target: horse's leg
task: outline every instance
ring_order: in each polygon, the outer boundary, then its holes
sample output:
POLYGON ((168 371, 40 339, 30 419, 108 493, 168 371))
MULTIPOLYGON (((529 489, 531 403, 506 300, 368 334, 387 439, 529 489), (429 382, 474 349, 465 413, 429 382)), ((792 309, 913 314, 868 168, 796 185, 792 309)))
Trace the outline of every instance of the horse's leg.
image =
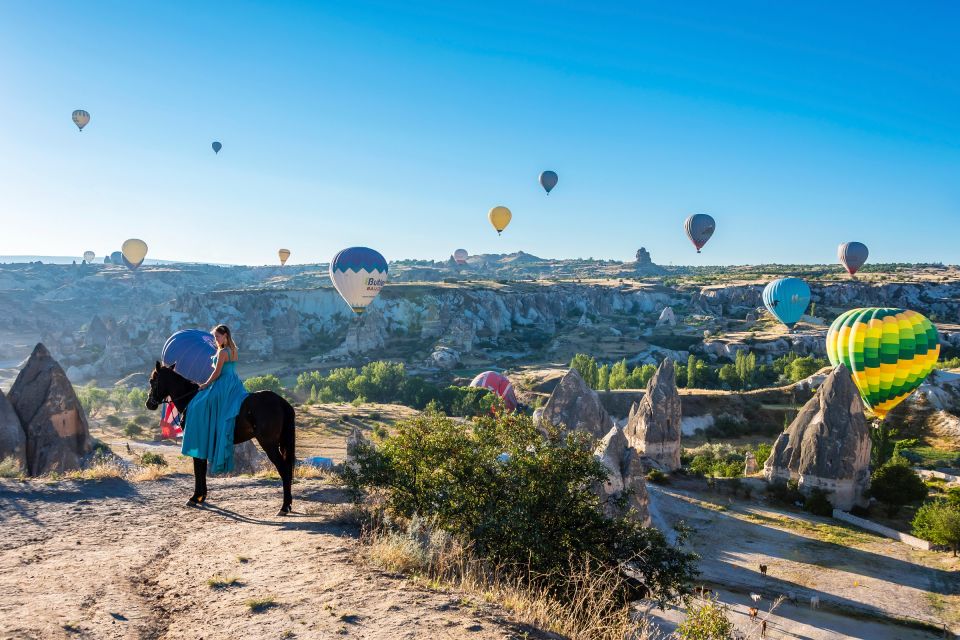
POLYGON ((195 490, 193 495, 188 501, 187 506, 198 506, 205 503, 207 494, 206 478, 207 468, 207 460, 200 458, 193 458, 195 482, 195 490))
POLYGON ((292 496, 291 492, 292 476, 288 469, 289 465, 282 454, 278 445, 262 446, 270 461, 275 465, 282 479, 284 496, 283 503, 277 515, 287 515, 291 509, 292 496))

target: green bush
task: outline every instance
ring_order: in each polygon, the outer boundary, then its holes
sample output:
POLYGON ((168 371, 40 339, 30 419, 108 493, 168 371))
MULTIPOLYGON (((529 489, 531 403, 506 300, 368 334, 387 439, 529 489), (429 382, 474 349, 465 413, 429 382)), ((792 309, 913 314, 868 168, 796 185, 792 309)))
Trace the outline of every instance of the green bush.
POLYGON ((145 406, 148 395, 148 391, 145 389, 136 388, 129 390, 126 395, 126 403, 129 408, 136 410, 142 410, 145 406))
POLYGON ((132 421, 141 426, 149 426, 155 422, 156 418, 149 415, 142 414, 137 416, 132 421))
POLYGON ((890 461, 874 471, 871 478, 870 495, 885 504, 888 516, 893 518, 903 505, 923 500, 927 496, 928 490, 919 475, 910 468, 906 460, 902 458, 892 458, 890 461))
POLYGON ((244 382, 244 386, 248 392, 252 393, 260 391, 271 391, 279 395, 283 395, 283 389, 279 379, 276 375, 270 374, 260 376, 256 376, 249 378, 244 382))
POLYGON ((86 414, 89 415, 96 412, 106 405, 110 396, 106 390, 91 386, 78 388, 76 391, 78 399, 86 414))
POLYGON ((755 447, 754 453, 758 467, 762 468, 772 452, 772 445, 768 443, 760 443, 755 447))
POLYGON ((912 522, 912 531, 916 536, 938 545, 942 545, 952 549, 954 557, 960 548, 960 506, 941 500, 925 503, 918 509, 912 522))
POLYGON ((657 469, 651 469, 646 476, 647 481, 651 482, 655 484, 669 484, 669 476, 665 473, 657 469))
POLYGON ((607 479, 607 470, 594 456, 589 435, 578 431, 563 436, 556 429, 541 431, 530 418, 519 414, 489 415, 474 419, 470 429, 434 411, 395 425, 395 433, 377 446, 363 445, 356 454, 357 468, 345 471, 344 480, 359 495, 363 489, 380 489, 390 512, 403 518, 430 517, 438 526, 472 546, 480 555, 528 575, 550 576, 557 588, 564 589, 563 573, 573 559, 589 560, 606 567, 615 567, 630 561, 656 599, 664 603, 688 592, 695 573, 695 555, 668 544, 664 535, 627 517, 608 519, 603 514, 601 499, 588 488, 607 479))
POLYGON ((140 457, 140 464, 144 465, 167 466, 167 463, 163 456, 152 452, 144 452, 140 457))
POLYGON ((143 431, 143 428, 135 422, 131 421, 124 426, 123 432, 127 437, 136 437, 142 435, 143 431))
POLYGON ((788 506, 794 506, 798 503, 803 504, 805 500, 805 496, 799 491, 797 480, 791 480, 787 482, 780 480, 769 483, 767 490, 767 494, 774 500, 788 506))
POLYGON ((683 451, 681 457, 681 463, 693 473, 710 477, 739 477, 743 475, 745 464, 745 450, 736 448, 726 444, 706 444, 693 449, 683 451))
POLYGON ((114 427, 119 426, 123 423, 120 417, 114 414, 110 414, 105 417, 104 420, 108 425, 114 427))
POLYGON ((676 628, 675 635, 680 640, 728 640, 734 637, 735 627, 732 622, 727 618, 727 607, 716 600, 712 599, 699 604, 690 603, 687 609, 686 617, 676 628))
POLYGON ((833 511, 833 507, 828 498, 830 493, 818 487, 814 487, 805 498, 804 503, 804 510, 816 515, 826 517, 832 516, 833 511))

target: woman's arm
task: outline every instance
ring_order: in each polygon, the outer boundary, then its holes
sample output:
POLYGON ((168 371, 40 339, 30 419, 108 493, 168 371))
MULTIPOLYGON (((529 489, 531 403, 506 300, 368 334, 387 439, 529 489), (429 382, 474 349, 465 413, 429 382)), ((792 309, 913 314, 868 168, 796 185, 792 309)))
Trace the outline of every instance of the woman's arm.
POLYGON ((227 358, 226 354, 227 350, 219 350, 216 363, 214 370, 206 382, 202 383, 199 388, 202 390, 212 384, 220 375, 223 365, 227 358))

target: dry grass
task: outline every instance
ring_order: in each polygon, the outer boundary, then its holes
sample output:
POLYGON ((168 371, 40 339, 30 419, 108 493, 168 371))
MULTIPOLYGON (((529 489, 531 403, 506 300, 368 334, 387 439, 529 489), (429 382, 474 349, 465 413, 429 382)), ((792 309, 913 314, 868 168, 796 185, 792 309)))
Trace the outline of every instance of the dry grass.
POLYGON ((487 602, 499 604, 521 622, 576 640, 622 640, 626 638, 647 639, 651 637, 645 621, 633 619, 629 605, 618 600, 616 595, 624 584, 617 570, 596 571, 587 564, 571 567, 568 573, 569 584, 568 597, 560 600, 548 588, 546 581, 524 577, 526 572, 516 572, 503 567, 491 567, 489 563, 478 558, 446 532, 433 528, 421 520, 415 519, 402 531, 381 527, 365 534, 364 560, 382 568, 419 577, 431 587, 455 589, 478 596, 487 602))
POLYGON ((101 461, 85 469, 69 471, 57 477, 67 480, 100 480, 112 478, 122 478, 126 475, 126 470, 118 464, 108 461, 101 461))
POLYGON ((244 585, 236 576, 227 576, 215 575, 207 580, 207 585, 212 589, 217 590, 221 590, 233 587, 239 587, 244 585))
POLYGON ((169 467, 164 467, 156 465, 143 466, 138 467, 130 472, 127 477, 131 482, 145 482, 161 480, 177 472, 169 467))
POLYGON ((279 606, 279 605, 273 596, 264 596, 264 597, 248 599, 245 604, 251 613, 260 613, 272 608, 279 606))
POLYGON ((21 468, 20 463, 13 457, 11 456, 0 459, 0 478, 14 478, 21 479, 25 477, 25 473, 21 468))

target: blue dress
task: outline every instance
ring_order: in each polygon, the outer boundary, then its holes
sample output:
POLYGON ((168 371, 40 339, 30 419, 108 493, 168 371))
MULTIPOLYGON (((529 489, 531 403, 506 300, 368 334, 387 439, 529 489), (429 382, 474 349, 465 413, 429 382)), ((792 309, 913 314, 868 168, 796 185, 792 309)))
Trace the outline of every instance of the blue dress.
POLYGON ((184 455, 208 460, 210 473, 225 473, 231 471, 234 465, 234 439, 235 421, 243 401, 248 394, 236 371, 236 361, 229 361, 224 363, 219 376, 211 385, 197 394, 187 407, 182 449, 184 455))

